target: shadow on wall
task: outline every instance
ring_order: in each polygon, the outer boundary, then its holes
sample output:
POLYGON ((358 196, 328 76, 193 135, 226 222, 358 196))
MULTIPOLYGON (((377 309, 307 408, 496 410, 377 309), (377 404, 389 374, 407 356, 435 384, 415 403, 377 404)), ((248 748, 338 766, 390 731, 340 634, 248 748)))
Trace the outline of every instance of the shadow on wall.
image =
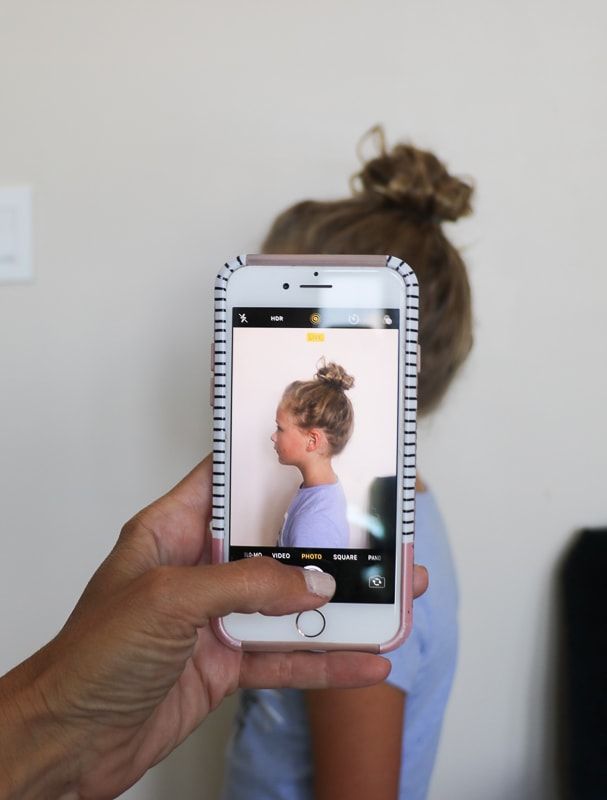
POLYGON ((535 656, 545 665, 545 672, 537 676, 540 683, 535 692, 530 692, 528 727, 530 734, 526 744, 529 761, 524 791, 516 797, 527 797, 533 800, 562 800, 562 762, 559 736, 563 726, 562 691, 563 656, 562 633, 563 628, 561 575, 562 559, 552 571, 547 588, 547 614, 537 625, 535 656))

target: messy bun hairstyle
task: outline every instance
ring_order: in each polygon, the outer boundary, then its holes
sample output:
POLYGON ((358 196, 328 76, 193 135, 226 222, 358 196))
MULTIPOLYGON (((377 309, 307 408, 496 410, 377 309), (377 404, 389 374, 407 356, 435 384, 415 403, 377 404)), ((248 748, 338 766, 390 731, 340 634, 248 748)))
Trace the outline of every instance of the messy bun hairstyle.
POLYGON ((352 196, 336 201, 304 201, 292 206, 276 218, 261 248, 265 253, 394 255, 403 259, 414 269, 420 284, 420 343, 422 348, 423 368, 419 376, 418 405, 420 413, 427 413, 438 405, 456 372, 467 356, 472 345, 471 293, 465 266, 460 254, 443 233, 442 222, 452 222, 471 212, 472 185, 468 181, 452 176, 441 161, 433 154, 408 144, 398 144, 390 150, 386 149, 383 130, 376 126, 364 136, 361 144, 371 140, 379 153, 363 164, 362 169, 351 180, 352 196))
POLYGON ((304 429, 319 428, 324 431, 331 450, 331 455, 336 455, 342 451, 352 435, 354 416, 352 405, 345 392, 354 386, 354 380, 343 367, 333 362, 328 363, 323 359, 313 379, 308 381, 295 381, 288 385, 283 394, 282 402, 293 416, 298 427, 304 429))

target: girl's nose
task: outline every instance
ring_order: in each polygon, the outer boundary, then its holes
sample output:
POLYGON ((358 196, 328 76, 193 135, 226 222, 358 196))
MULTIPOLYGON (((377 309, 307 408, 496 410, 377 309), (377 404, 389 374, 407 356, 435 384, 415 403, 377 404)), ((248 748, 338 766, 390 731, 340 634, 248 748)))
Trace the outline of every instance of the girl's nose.
POLYGON ((271 441, 274 443, 276 443, 276 433, 274 432, 271 436, 271 441))

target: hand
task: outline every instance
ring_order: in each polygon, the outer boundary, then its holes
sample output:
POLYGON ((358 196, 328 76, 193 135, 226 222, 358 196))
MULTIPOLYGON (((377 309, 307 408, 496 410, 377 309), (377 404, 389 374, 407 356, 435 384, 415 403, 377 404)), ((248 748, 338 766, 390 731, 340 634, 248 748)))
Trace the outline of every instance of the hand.
MULTIPOLYGON (((333 578, 324 574, 325 585, 310 592, 308 571, 286 566, 269 559, 249 559, 222 565, 204 565, 211 494, 211 462, 209 457, 169 493, 136 515, 124 528, 112 552, 93 577, 64 628, 54 640, 0 681, 0 713, 10 700, 8 722, 0 730, 0 796, 113 798, 133 784, 152 766, 174 749, 226 696, 240 687, 349 687, 375 684, 387 676, 390 664, 382 657, 361 653, 245 653, 229 649, 215 637, 208 620, 235 611, 280 614, 315 608, 327 602, 334 590, 333 578), (48 742, 42 755, 35 749, 37 740, 48 742), (22 727, 28 736, 10 735, 22 727), (13 794, 1 792, 5 785, 13 788, 13 794), (37 773, 33 765, 38 755, 41 759, 37 773)), ((416 574, 416 592, 424 591, 428 580, 423 569, 416 574)))

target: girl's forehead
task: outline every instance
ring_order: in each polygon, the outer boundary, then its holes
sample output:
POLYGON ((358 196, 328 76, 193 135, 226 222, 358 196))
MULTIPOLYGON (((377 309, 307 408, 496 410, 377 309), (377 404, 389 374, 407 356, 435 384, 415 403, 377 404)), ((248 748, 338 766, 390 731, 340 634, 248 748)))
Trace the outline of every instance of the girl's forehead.
POLYGON ((276 416, 278 420, 279 418, 285 422, 292 421, 294 417, 288 405, 281 401, 278 406, 276 412, 276 416))

